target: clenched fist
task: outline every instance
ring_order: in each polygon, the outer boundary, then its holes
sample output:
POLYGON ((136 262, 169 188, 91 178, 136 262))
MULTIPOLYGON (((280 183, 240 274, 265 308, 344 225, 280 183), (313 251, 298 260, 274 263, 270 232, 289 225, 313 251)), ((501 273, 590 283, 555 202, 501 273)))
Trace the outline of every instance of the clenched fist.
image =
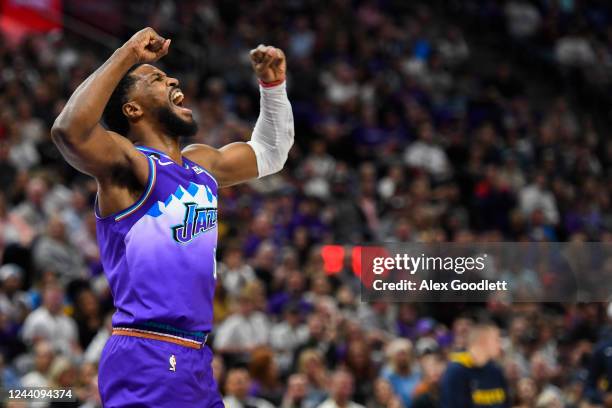
POLYGON ((151 63, 156 61, 167 54, 171 40, 165 39, 158 34, 152 28, 148 27, 134 34, 122 47, 128 49, 134 57, 136 63, 151 63))
POLYGON ((250 51, 250 57, 253 68, 257 77, 262 81, 268 83, 281 82, 285 80, 286 74, 286 62, 285 55, 282 50, 274 47, 261 44, 256 48, 250 51))

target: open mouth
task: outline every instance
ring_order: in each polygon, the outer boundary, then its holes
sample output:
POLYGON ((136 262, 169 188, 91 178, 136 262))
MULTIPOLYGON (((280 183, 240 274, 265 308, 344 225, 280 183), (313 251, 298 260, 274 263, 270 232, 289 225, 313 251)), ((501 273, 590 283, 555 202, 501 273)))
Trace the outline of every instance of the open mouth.
POLYGON ((170 100, 172 104, 180 110, 191 114, 191 110, 183 106, 184 98, 185 98, 183 93, 180 89, 176 88, 178 89, 173 90, 170 95, 170 100))

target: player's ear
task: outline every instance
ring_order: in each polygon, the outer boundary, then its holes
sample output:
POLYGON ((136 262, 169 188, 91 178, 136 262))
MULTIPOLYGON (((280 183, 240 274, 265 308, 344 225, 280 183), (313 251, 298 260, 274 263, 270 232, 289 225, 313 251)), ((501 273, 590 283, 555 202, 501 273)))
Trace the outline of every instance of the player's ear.
POLYGON ((124 115, 129 119, 137 119, 141 117, 143 113, 143 112, 140 106, 135 102, 128 102, 123 105, 122 110, 124 115))

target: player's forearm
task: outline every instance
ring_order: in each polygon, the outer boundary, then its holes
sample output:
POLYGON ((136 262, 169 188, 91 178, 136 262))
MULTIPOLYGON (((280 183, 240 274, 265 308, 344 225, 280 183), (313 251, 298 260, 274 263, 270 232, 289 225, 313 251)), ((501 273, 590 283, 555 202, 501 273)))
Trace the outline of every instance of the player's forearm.
POLYGON ((136 62, 136 56, 128 49, 123 47, 116 50, 110 58, 81 84, 74 92, 53 125, 52 133, 54 137, 71 138, 75 143, 80 138, 86 138, 101 119, 104 109, 109 100, 112 93, 123 76, 136 62))
POLYGON ((289 151, 294 141, 294 123, 292 109, 286 91, 286 81, 281 84, 273 87, 260 86, 260 114, 251 138, 248 143, 254 150, 257 158, 258 178, 281 171, 287 159, 289 151))

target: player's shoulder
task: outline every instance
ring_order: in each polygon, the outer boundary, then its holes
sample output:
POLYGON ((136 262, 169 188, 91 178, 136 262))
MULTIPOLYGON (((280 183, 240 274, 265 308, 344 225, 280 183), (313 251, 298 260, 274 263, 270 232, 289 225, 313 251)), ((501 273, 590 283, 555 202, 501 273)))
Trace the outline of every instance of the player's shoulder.
POLYGON ((450 362, 449 363, 448 368, 458 371, 463 371, 471 368, 474 366, 473 361, 471 356, 468 352, 464 351, 454 352, 450 353, 449 358, 450 362))
POLYGON ((470 377, 470 369, 464 365, 456 361, 449 361, 443 375, 443 382, 450 384, 454 383, 458 378, 464 379, 470 377))
POLYGON ((209 145, 201 143, 195 143, 185 146, 182 150, 182 154, 188 156, 188 155, 201 154, 205 154, 218 151, 217 149, 209 145))
POLYGON ((182 155, 188 159, 206 168, 211 169, 214 165, 219 157, 219 150, 211 146, 205 144, 201 144, 191 144, 185 147, 182 151, 182 155))
POLYGON ((143 159, 143 154, 138 150, 136 145, 129 139, 127 137, 113 131, 107 130, 106 132, 108 136, 112 139, 115 144, 119 146, 122 153, 127 157, 131 159, 139 160, 143 159))

